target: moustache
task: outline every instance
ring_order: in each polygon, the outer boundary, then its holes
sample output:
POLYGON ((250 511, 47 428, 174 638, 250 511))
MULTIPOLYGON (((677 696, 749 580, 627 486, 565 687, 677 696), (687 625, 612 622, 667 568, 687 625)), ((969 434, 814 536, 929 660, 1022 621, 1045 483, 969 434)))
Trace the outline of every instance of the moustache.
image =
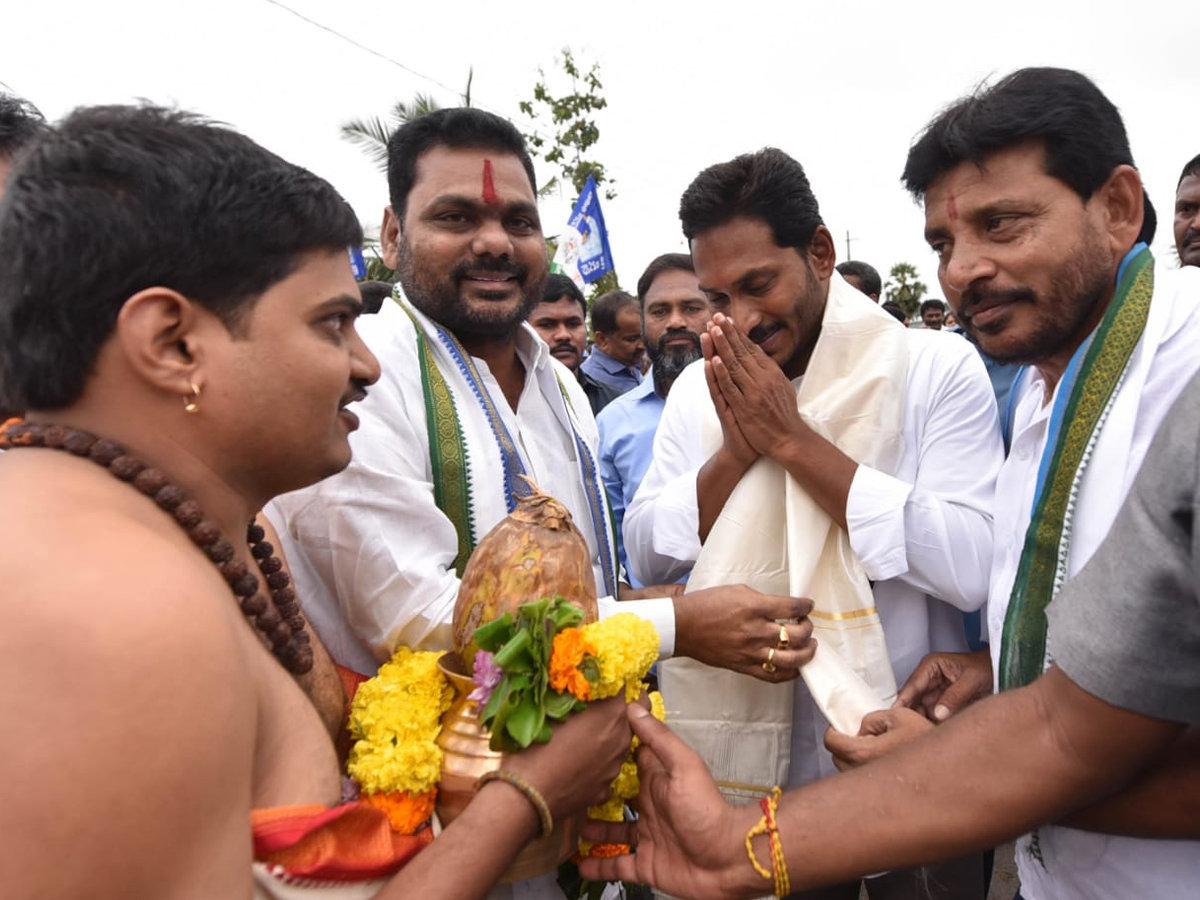
POLYGON ((553 355, 557 351, 561 351, 565 350, 571 352, 572 354, 579 355, 578 347, 574 344, 568 341, 560 342, 550 347, 550 351, 553 355))
POLYGON ((339 405, 339 408, 344 408, 350 404, 365 400, 368 394, 368 390, 366 384, 362 382, 354 381, 351 391, 344 395, 339 405))
POLYGON ((694 332, 687 329, 668 329, 657 341, 656 348, 659 353, 667 352, 666 345, 669 341, 681 339, 687 339, 695 351, 699 352, 701 347, 700 336, 694 332))
POLYGON ((458 264, 451 273, 455 283, 462 282, 469 274, 490 273, 514 276, 519 283, 524 283, 528 275, 528 267, 501 259, 480 259, 472 261, 464 261, 458 264))
POLYGON ((782 324, 777 323, 769 325, 760 325, 750 330, 747 334, 747 338, 755 344, 759 344, 767 339, 773 334, 782 328, 782 324))
POLYGON ((1029 288, 995 289, 969 288, 961 294, 959 309, 957 313, 960 320, 969 322, 976 310, 982 306, 990 306, 1002 303, 1033 302, 1036 298, 1035 293, 1029 288))

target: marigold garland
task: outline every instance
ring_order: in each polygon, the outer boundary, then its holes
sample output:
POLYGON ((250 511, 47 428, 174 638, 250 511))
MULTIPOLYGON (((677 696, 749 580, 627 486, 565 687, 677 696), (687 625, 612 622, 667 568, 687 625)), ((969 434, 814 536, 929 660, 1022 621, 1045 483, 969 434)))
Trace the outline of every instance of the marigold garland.
POLYGON ((360 797, 360 801, 380 809, 387 814, 392 830, 398 834, 412 835, 433 815, 437 793, 436 788, 418 795, 396 792, 365 794, 360 797))
POLYGON ((585 703, 592 698, 591 685, 581 667, 586 657, 596 657, 597 650, 593 642, 589 641, 581 629, 571 628, 560 632, 554 637, 549 667, 549 684, 555 690, 561 693, 569 693, 585 703))
POLYGON ((414 651, 402 646, 378 674, 360 685, 353 700, 349 724, 351 735, 355 740, 346 769, 362 788, 363 800, 386 810, 392 823, 404 826, 402 833, 414 832, 431 814, 442 763, 442 752, 435 742, 441 727, 440 719, 452 702, 454 690, 437 668, 439 653, 414 651), (424 817, 416 819, 426 809, 424 817))
MULTIPOLYGON (((627 801, 636 797, 640 791, 640 781, 634 753, 640 742, 636 735, 632 740, 629 753, 623 762, 620 772, 610 786, 611 796, 605 803, 588 809, 589 818, 605 821, 620 822, 624 817, 624 807, 627 801)), ((581 840, 577 859, 592 857, 607 857, 625 854, 631 852, 627 844, 595 844, 581 840)), ((665 709, 661 693, 656 691, 649 694, 652 715, 660 721, 665 721, 665 709)))
POLYGON ((627 703, 635 701, 642 691, 642 679, 658 657, 659 641, 657 632, 652 623, 632 613, 619 613, 602 620, 582 626, 581 630, 595 648, 595 655, 599 665, 599 680, 592 684, 592 699, 605 699, 625 690, 627 703))

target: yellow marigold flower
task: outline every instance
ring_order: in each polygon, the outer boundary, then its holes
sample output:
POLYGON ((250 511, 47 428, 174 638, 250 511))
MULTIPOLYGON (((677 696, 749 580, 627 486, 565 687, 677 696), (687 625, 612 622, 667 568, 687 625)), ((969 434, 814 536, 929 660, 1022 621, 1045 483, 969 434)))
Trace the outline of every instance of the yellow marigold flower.
POLYGON ((381 793, 364 795, 360 798, 362 802, 380 809, 386 813, 393 831, 405 835, 412 835, 432 816, 435 806, 436 788, 415 796, 400 792, 381 793))
POLYGON ((618 822, 623 820, 624 801, 619 797, 614 796, 601 805, 590 807, 587 812, 589 818, 605 821, 618 822))
POLYGON ((656 630, 651 623, 632 613, 619 613, 594 623, 587 624, 581 629, 594 645, 599 666, 599 679, 592 687, 593 699, 605 699, 625 690, 627 702, 631 702, 640 692, 641 682, 658 656, 659 640, 656 630))
POLYGON ((437 668, 436 661, 440 654, 435 652, 417 652, 403 646, 375 677, 360 685, 354 699, 350 717, 350 731, 355 740, 346 769, 359 783, 364 794, 404 792, 415 796, 424 794, 436 786, 440 776, 442 754, 435 742, 441 726, 440 718, 452 703, 453 689, 437 668))
POLYGON ((614 797, 627 800, 637 796, 640 788, 637 766, 631 753, 622 764, 620 772, 611 785, 611 789, 614 797))
POLYGON ((657 691, 652 691, 648 696, 650 701, 652 714, 659 722, 665 722, 666 714, 664 701, 661 693, 657 691))
POLYGON ((549 683, 552 688, 560 693, 568 693, 585 702, 592 700, 592 687, 580 667, 586 656, 596 656, 596 649, 579 628, 569 628, 558 633, 553 639, 549 670, 549 683))

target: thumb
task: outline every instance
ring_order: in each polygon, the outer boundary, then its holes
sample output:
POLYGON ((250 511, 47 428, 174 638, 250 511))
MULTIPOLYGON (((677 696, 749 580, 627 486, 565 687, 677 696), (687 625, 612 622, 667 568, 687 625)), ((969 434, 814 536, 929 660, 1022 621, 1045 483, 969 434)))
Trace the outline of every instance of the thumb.
POLYGON ((949 685, 943 693, 934 709, 933 714, 936 721, 940 722, 944 721, 970 703, 974 695, 973 687, 964 680, 959 680, 949 685))
POLYGON ((645 747, 649 748, 668 772, 672 772, 684 766, 690 765, 701 759, 664 724, 658 721, 650 712, 639 705, 634 704, 627 707, 627 713, 632 730, 645 747))

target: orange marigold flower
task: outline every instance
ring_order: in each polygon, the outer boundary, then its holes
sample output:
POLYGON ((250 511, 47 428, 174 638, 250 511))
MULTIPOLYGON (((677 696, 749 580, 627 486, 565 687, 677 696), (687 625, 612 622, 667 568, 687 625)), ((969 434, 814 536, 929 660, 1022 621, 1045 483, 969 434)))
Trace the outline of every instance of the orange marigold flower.
POLYGON ((392 830, 398 834, 411 835, 430 819, 434 811, 437 788, 415 796, 404 792, 379 793, 361 796, 361 802, 380 809, 387 814, 392 830))
POLYGON ((629 844, 598 843, 593 845, 588 852, 587 856, 593 858, 609 858, 628 854, 632 851, 629 844))
POLYGON ((586 655, 595 656, 595 649, 591 642, 587 641, 579 629, 569 628, 558 633, 553 640, 549 671, 549 683, 552 688, 561 693, 566 692, 585 702, 591 699, 591 686, 580 667, 586 655))

